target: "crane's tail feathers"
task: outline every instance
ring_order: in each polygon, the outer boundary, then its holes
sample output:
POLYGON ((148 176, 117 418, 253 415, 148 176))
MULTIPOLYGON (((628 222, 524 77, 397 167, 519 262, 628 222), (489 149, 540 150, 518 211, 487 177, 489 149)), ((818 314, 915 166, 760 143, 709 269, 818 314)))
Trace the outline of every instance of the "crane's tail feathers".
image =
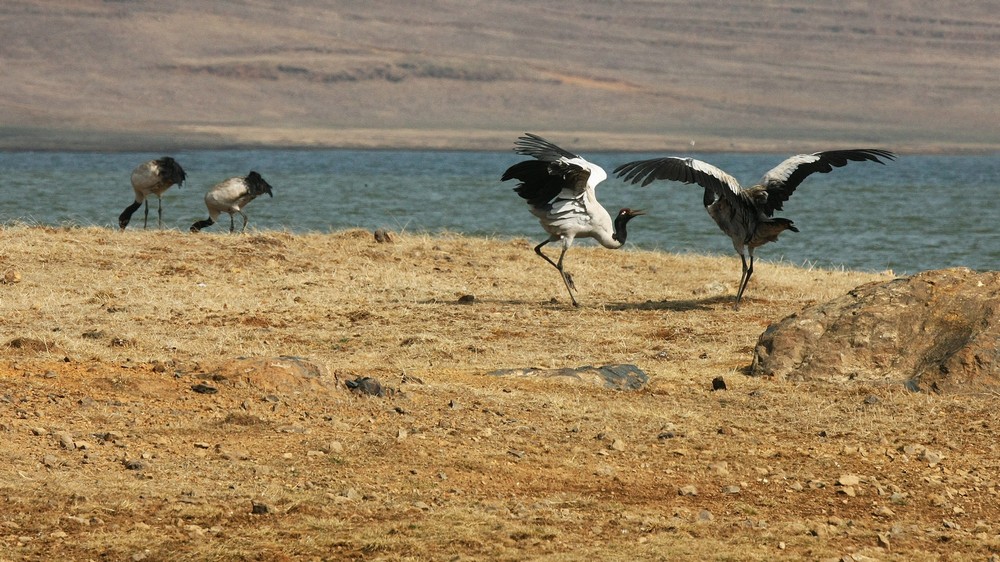
POLYGON ((794 232, 799 232, 792 221, 784 218, 772 218, 765 222, 759 223, 750 245, 756 247, 769 242, 774 242, 778 240, 778 235, 787 230, 794 232))

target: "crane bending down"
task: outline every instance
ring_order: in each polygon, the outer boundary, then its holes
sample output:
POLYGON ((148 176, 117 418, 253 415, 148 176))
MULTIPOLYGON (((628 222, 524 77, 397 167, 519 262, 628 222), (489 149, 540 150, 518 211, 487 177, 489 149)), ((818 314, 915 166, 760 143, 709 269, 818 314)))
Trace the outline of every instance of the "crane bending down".
POLYGON ((760 182, 749 188, 743 188, 736 179, 724 171, 708 163, 691 158, 667 157, 629 162, 616 168, 613 173, 628 182, 645 186, 655 180, 671 180, 686 183, 696 183, 704 188, 703 203, 708 213, 724 233, 731 238, 734 248, 742 259, 742 273, 734 307, 738 311, 740 302, 753 271, 755 248, 778 239, 779 234, 786 230, 799 232, 790 219, 772 217, 775 210, 782 210, 782 205, 805 178, 815 172, 826 173, 851 161, 871 161, 884 164, 879 158, 893 160, 896 156, 891 152, 879 149, 854 149, 829 151, 791 156, 765 174, 760 182))
POLYGON ((265 193, 272 197, 272 188, 257 171, 252 171, 245 177, 232 177, 211 187, 205 196, 205 202, 210 214, 208 219, 195 222, 190 228, 190 232, 196 232, 215 223, 219 215, 223 212, 230 214, 231 221, 230 232, 234 232, 234 214, 239 213, 243 219, 243 230, 244 232, 248 221, 247 215, 242 210, 247 204, 258 196, 265 193))
POLYGON ((172 157, 164 156, 159 159, 148 161, 136 167, 131 174, 131 181, 135 195, 135 200, 119 215, 119 227, 123 230, 127 227, 133 214, 145 202, 144 225, 145 229, 148 221, 148 203, 147 198, 154 194, 158 200, 158 226, 162 228, 162 193, 175 184, 182 185, 186 178, 186 174, 179 164, 172 157))
POLYGON ((603 169, 579 156, 565 150, 537 135, 527 133, 515 142, 515 153, 536 158, 523 161, 508 168, 501 177, 501 181, 516 179, 521 182, 513 190, 525 200, 550 237, 533 248, 535 252, 559 271, 574 306, 579 306, 573 292, 575 288, 571 275, 563 268, 564 256, 576 238, 592 237, 605 248, 616 249, 625 244, 627 236, 626 224, 633 218, 645 213, 641 210, 621 209, 614 220, 596 199, 595 187, 608 176, 603 169), (554 241, 562 241, 562 248, 557 263, 541 251, 542 247, 554 241))

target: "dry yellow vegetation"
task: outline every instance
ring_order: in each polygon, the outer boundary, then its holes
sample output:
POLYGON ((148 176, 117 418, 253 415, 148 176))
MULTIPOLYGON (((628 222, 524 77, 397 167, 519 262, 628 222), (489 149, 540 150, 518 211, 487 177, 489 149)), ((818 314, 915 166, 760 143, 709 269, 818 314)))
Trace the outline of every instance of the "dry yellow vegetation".
POLYGON ((556 271, 531 253, 533 241, 405 234, 378 245, 369 232, 224 234, 10 226, 0 230, 0 350, 0 560, 584 560, 773 560, 777 559, 986 560, 1000 550, 995 396, 942 396, 912 393, 895 386, 795 383, 744 376, 757 337, 769 323, 866 282, 888 280, 891 274, 812 270, 761 261, 739 313, 731 309, 739 265, 735 258, 605 249, 580 244, 569 257, 582 307, 570 307, 556 271), (624 393, 567 381, 488 376, 492 370, 520 367, 568 367, 631 362, 650 375, 644 390, 624 393), (297 356, 324 367, 323 379, 230 376, 235 359, 297 356), (383 398, 354 395, 341 383, 368 375, 399 392, 383 398), (724 376, 729 390, 712 392, 712 378, 724 376), (193 391, 198 383, 218 389, 213 395, 193 391), (255 501, 268 513, 251 513, 255 501))

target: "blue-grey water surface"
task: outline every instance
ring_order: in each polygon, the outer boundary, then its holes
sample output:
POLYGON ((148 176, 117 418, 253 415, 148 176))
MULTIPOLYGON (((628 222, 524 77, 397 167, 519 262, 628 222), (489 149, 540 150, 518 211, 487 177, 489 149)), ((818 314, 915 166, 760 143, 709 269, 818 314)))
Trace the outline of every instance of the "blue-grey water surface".
MULTIPOLYGON (((207 188, 223 179, 257 170, 274 187, 274 198, 259 198, 246 207, 251 230, 332 231, 355 227, 414 232, 450 232, 493 237, 523 236, 538 242, 546 237, 522 200, 513 193, 514 182, 501 183, 498 178, 507 167, 524 158, 509 152, 302 150, 205 150, 171 153, 188 172, 184 187, 173 187, 163 195, 164 227, 186 232, 192 223, 208 216, 202 199, 207 188)), ((793 219, 801 232, 783 234, 780 241, 757 250, 758 258, 802 265, 905 273, 954 266, 993 271, 1000 266, 1000 155, 970 156, 904 155, 884 166, 864 161, 807 178, 777 215, 793 219)), ((134 199, 128 177, 138 163, 164 155, 156 153, 0 152, 0 223, 117 227, 117 216, 134 199)), ((598 197, 612 214, 620 207, 642 208, 649 213, 630 222, 629 244, 645 249, 734 255, 731 244, 704 212, 700 187, 661 181, 643 188, 611 178, 598 187, 598 197)), ((688 155, 715 164, 749 186, 787 155, 729 153, 693 154, 688 155)), ((644 153, 589 153, 584 156, 609 171, 625 161, 665 155, 644 153)), ((142 209, 137 211, 129 228, 142 228, 142 209)), ((151 200, 150 227, 156 226, 156 199, 151 200)), ((229 230, 225 214, 211 230, 229 230)))

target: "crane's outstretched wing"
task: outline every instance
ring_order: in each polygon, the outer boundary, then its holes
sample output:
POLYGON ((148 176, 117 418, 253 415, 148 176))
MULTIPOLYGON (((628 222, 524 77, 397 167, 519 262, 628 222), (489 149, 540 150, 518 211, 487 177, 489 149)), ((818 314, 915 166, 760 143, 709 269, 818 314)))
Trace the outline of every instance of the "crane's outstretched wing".
POLYGON ((531 133, 526 133, 515 142, 515 152, 522 155, 531 156, 540 160, 551 162, 564 158, 568 159, 581 158, 577 155, 569 152, 539 136, 531 133))
POLYGON ((771 216, 775 210, 781 210, 783 202, 787 200, 797 187, 805 178, 814 173, 829 173, 833 168, 845 166, 850 161, 872 161, 883 164, 879 157, 894 161, 896 155, 889 151, 878 149, 853 149, 818 152, 811 154, 801 154, 790 157, 766 173, 760 182, 768 194, 767 201, 760 210, 771 216))
POLYGON ((573 163, 560 160, 549 162, 541 160, 527 160, 515 164, 506 170, 500 181, 505 181, 516 178, 522 182, 513 189, 533 207, 541 207, 548 204, 554 199, 560 195, 564 198, 575 198, 582 194, 587 188, 587 181, 591 175, 589 170, 573 163))
POLYGON ((694 183, 711 190, 720 198, 737 199, 742 187, 735 178, 724 171, 708 163, 691 158, 664 157, 654 159, 635 161, 618 166, 614 171, 617 177, 634 184, 640 183, 645 186, 656 180, 671 180, 689 184, 694 183))

